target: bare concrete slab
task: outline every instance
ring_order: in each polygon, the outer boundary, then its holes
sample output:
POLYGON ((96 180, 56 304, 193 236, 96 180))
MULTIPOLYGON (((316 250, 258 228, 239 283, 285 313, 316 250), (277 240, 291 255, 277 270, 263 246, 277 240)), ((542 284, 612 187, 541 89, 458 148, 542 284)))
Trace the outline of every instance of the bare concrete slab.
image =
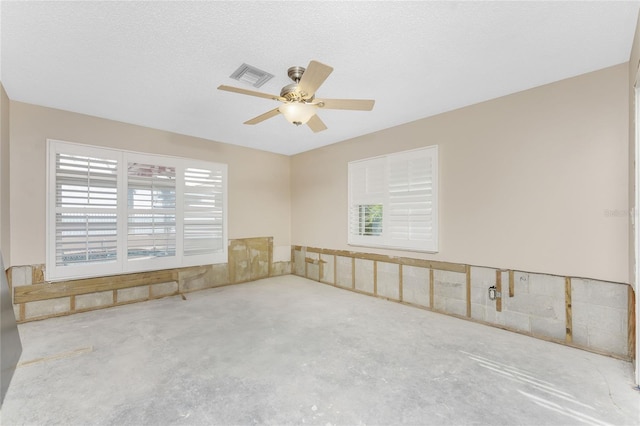
POLYGON ((640 423, 640 393, 633 388, 632 364, 607 357, 322 284, 290 275, 245 284, 200 291, 186 295, 186 301, 178 296, 19 325, 24 351, 0 413, 1 425, 44 424, 87 425, 186 425, 273 424, 351 425, 444 424, 535 425, 594 424, 635 425, 640 423))

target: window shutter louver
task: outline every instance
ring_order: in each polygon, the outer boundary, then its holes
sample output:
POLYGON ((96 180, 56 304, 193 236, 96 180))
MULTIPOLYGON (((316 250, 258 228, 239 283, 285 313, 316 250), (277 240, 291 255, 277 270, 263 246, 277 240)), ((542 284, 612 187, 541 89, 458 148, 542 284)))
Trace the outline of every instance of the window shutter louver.
POLYGON ((390 237, 394 245, 419 246, 429 250, 434 248, 434 214, 433 210, 434 202, 433 158, 429 155, 421 155, 414 153, 410 155, 403 155, 389 159, 389 211, 388 216, 390 237))
POLYGON ((57 153, 55 157, 55 266, 64 266, 82 263, 94 263, 115 262, 117 258, 117 161, 76 155, 57 153))
POLYGON ((176 256, 176 171, 175 167, 129 162, 127 172, 128 217, 127 246, 127 256, 129 260, 172 256, 176 256))
POLYGON ((351 163, 349 166, 349 182, 350 180, 349 193, 350 200, 349 207, 349 233, 354 236, 365 235, 373 235, 375 232, 367 220, 370 218, 369 214, 372 209, 383 204, 386 190, 385 167, 384 159, 374 159, 369 161, 351 163))

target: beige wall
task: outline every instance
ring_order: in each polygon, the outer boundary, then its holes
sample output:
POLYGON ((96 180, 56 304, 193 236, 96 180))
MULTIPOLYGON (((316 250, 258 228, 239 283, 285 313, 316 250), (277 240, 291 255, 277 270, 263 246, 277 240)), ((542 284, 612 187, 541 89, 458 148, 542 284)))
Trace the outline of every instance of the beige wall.
POLYGON ((609 68, 421 120, 294 156, 291 163, 292 207, 292 232, 294 244, 414 257, 624 282, 629 280, 628 253, 628 63, 609 68), (347 246, 347 161, 434 144, 439 144, 440 168, 440 252, 436 254, 415 253, 347 246))
POLYGON ((290 224, 289 157, 108 120, 65 111, 12 101, 10 122, 11 146, 11 264, 18 265, 45 263, 46 138, 135 151, 178 156, 219 162, 228 164, 228 230, 230 239, 261 236, 274 236, 274 254, 290 255, 290 224))
MULTIPOLYGON (((634 212, 636 200, 636 194, 635 145, 636 131, 635 114, 635 82, 637 75, 640 59, 640 14, 639 14, 630 57, 628 73, 629 77, 629 154, 628 162, 629 164, 629 210, 634 212)), ((629 266, 632 285, 637 289, 637 285, 635 281, 635 232, 634 227, 630 220, 629 233, 629 266)), ((634 215, 636 222, 640 217, 637 211, 634 215)))
POLYGON ((10 242, 10 205, 9 201, 10 171, 10 104, 9 99, 2 84, 0 82, 0 248, 6 269, 10 266, 11 257, 10 242))

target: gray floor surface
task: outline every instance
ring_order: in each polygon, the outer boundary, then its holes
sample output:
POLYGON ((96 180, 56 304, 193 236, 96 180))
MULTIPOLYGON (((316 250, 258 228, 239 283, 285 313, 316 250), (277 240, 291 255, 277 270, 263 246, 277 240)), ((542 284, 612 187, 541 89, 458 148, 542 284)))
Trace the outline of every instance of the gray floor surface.
POLYGON ((20 325, 24 351, 0 413, 2 426, 26 424, 99 425, 187 425, 280 424, 355 425, 438 424, 537 425, 593 424, 640 425, 640 393, 633 388, 632 367, 630 363, 411 307, 342 290, 294 276, 286 276, 193 293, 184 300, 179 296, 20 325))

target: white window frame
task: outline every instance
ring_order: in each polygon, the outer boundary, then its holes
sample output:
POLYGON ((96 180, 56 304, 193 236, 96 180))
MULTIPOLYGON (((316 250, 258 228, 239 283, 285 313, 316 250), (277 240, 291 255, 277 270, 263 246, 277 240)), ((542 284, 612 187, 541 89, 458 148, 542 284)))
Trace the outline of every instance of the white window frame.
POLYGON ((433 253, 438 252, 438 145, 421 148, 353 161, 348 163, 348 209, 347 214, 348 232, 348 245, 433 253), (396 161, 401 161, 422 158, 431 163, 431 197, 424 198, 432 203, 431 215, 432 235, 431 240, 402 239, 394 238, 391 231, 391 213, 390 164, 396 161), (382 206, 382 233, 378 235, 360 235, 354 232, 356 228, 356 212, 359 206, 369 204, 382 206))
POLYGON ((121 274, 211 264, 224 263, 228 262, 227 251, 228 244, 227 221, 228 200, 227 189, 227 165, 225 164, 183 158, 98 147, 51 139, 47 139, 46 256, 46 281, 55 281, 121 274), (117 234, 118 244, 116 261, 107 263, 90 263, 70 266, 56 265, 56 156, 58 153, 118 160, 117 189, 117 234), (175 167, 176 171, 176 255, 144 259, 127 259, 128 228, 127 177, 127 166, 130 161, 175 167), (186 169, 194 167, 217 171, 222 177, 222 247, 214 253, 191 255, 183 255, 183 196, 185 185, 184 173, 186 169))

